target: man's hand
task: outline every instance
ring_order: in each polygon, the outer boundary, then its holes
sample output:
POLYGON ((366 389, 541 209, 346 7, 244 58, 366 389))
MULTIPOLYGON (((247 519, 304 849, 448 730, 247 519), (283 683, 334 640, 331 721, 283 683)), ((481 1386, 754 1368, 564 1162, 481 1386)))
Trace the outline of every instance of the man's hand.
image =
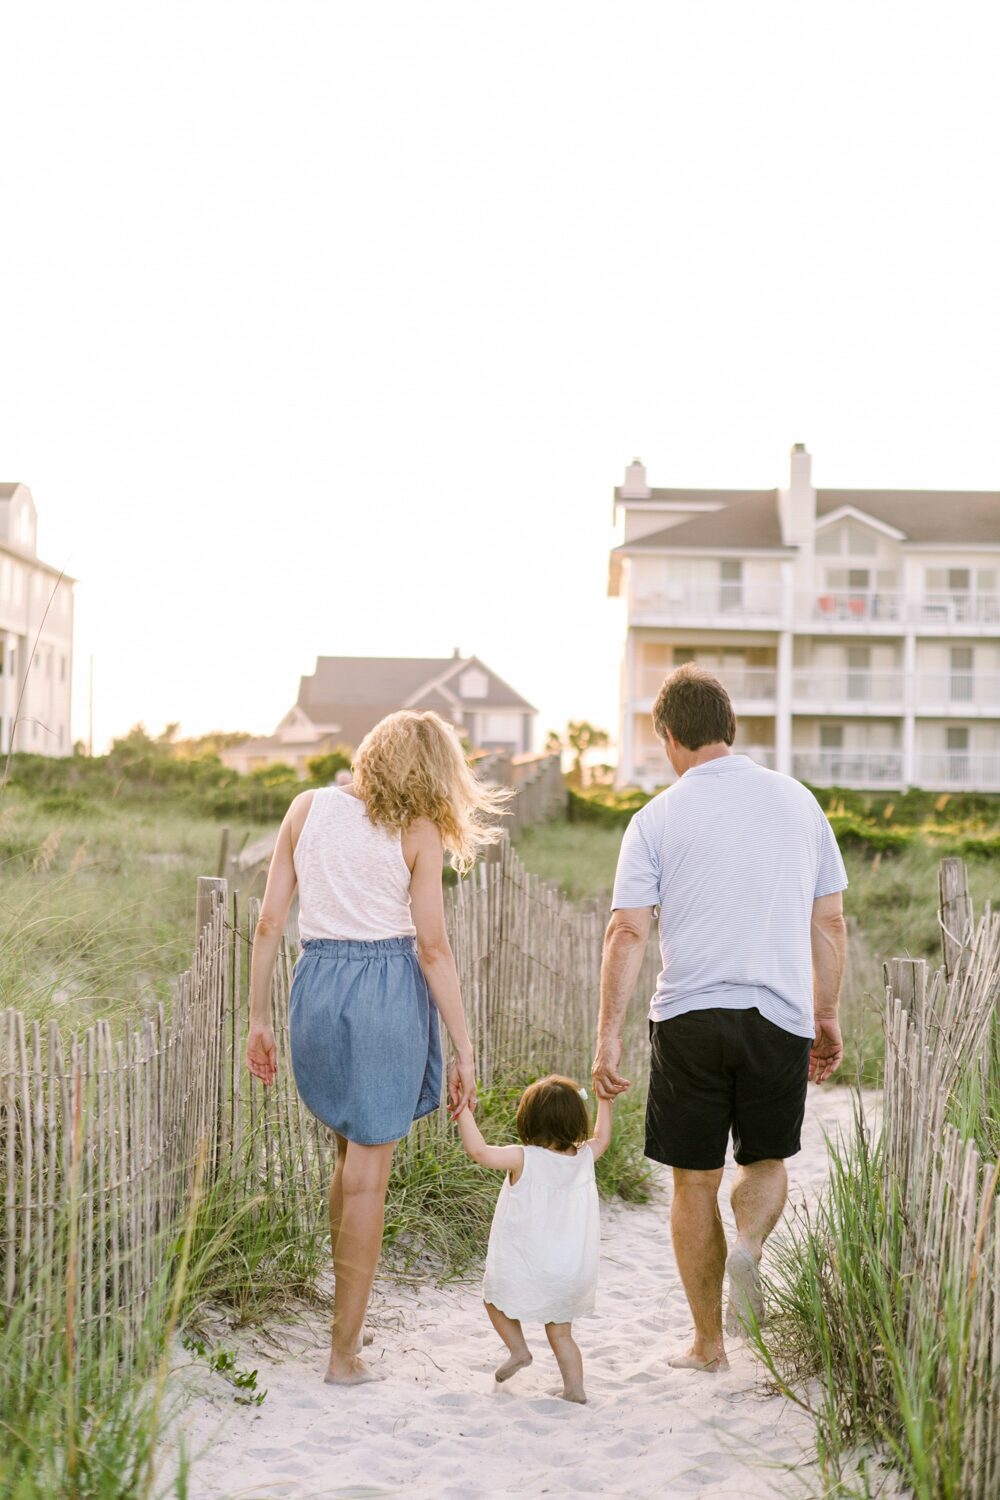
POLYGON ((809 1073, 810 1080, 817 1084, 824 1083, 839 1067, 843 1058, 843 1045, 840 1027, 837 1019, 815 1017, 816 1035, 810 1052, 809 1073))
POLYGON ((622 1053, 622 1042, 620 1038, 613 1038, 599 1043, 592 1069, 592 1078, 595 1091, 599 1099, 612 1100, 630 1087, 630 1081, 620 1076, 618 1072, 622 1053))

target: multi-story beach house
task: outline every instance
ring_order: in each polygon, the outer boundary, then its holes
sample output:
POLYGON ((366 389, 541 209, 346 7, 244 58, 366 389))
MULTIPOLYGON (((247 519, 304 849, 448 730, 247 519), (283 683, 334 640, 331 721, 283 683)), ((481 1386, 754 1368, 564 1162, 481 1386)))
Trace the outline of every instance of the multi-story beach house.
POLYGON ((71 754, 71 698, 73 631, 73 586, 76 581, 37 556, 37 511, 29 489, 21 483, 0 483, 0 755, 12 750, 59 756, 71 754))
POLYGON ((614 494, 615 517, 624 521, 624 540, 611 551, 609 593, 625 599, 627 624, 621 685, 619 785, 661 786, 672 778, 649 715, 665 673, 690 660, 714 670, 731 695, 739 722, 737 745, 762 763, 811 783, 865 789, 1000 790, 1000 492, 975 492, 815 489, 805 445, 794 445, 787 485, 767 491, 652 489, 641 461, 634 461, 614 494))

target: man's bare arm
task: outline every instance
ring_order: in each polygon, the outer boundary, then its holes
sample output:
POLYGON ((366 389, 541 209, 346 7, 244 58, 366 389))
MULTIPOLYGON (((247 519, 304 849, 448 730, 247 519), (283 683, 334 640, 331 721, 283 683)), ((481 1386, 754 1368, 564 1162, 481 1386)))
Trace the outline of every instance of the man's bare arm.
POLYGON ((618 1074, 622 1048, 621 1036, 628 1005, 639 974, 648 941, 653 907, 614 910, 605 935, 602 958, 597 1049, 592 1071, 595 1090, 600 1098, 613 1098, 631 1085, 618 1074))
POLYGON ((846 961, 847 932, 841 892, 817 898, 813 905, 811 924, 811 942, 813 969, 815 1037, 810 1058, 809 1076, 816 1083, 825 1082, 839 1066, 843 1057, 843 1046, 838 1017, 841 985, 846 961))

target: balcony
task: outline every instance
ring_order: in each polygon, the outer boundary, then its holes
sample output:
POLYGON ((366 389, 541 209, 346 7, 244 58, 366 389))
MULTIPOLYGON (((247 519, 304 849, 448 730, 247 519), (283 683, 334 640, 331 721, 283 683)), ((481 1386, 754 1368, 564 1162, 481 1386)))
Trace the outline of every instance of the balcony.
POLYGON ((719 628, 731 627, 742 628, 750 624, 766 623, 775 629, 784 612, 784 591, 781 585, 754 585, 737 582, 722 582, 708 586, 688 586, 680 583, 653 590, 635 590, 630 597, 630 622, 641 625, 709 625, 719 628))
POLYGON ((798 779, 817 786, 841 786, 862 789, 903 786, 902 751, 893 749, 881 750, 855 750, 847 749, 827 749, 793 752, 793 775, 798 779))
POLYGON ((796 599, 796 617, 799 622, 820 623, 832 628, 844 626, 866 626, 873 622, 893 628, 901 628, 907 616, 907 599, 903 594, 859 589, 855 590, 829 590, 798 595, 796 599))
POLYGON ((940 628, 946 632, 972 627, 974 631, 1000 631, 1000 594, 961 592, 932 593, 918 599, 896 592, 860 589, 835 590, 831 589, 796 595, 795 605, 796 622, 800 625, 825 626, 832 631, 851 626, 867 627, 874 623, 891 631, 912 624, 940 628))
MULTIPOLYGON (((633 782, 648 790, 672 784, 676 779, 665 753, 655 754, 648 745, 642 745, 638 752, 640 758, 633 766, 633 782)), ((759 765, 774 770, 775 760, 775 749, 773 745, 762 746, 758 745, 743 746, 735 744, 732 753, 747 755, 759 765)))
POLYGON ((958 713, 964 716, 989 715, 1000 715, 1000 679, 994 674, 952 671, 943 673, 920 673, 917 678, 917 693, 916 712, 921 715, 958 713))
POLYGON ((948 750, 932 753, 921 753, 917 755, 916 776, 918 785, 929 790, 986 791, 1000 791, 1000 754, 979 754, 948 750))
POLYGON ((793 711, 826 712, 862 712, 897 713, 902 711, 904 674, 897 670, 879 671, 847 668, 833 671, 814 671, 804 667, 793 671, 793 711))
MULTIPOLYGON (((774 667, 756 668, 736 667, 732 668, 710 666, 705 669, 716 676, 726 689, 734 703, 773 703, 776 689, 776 671, 774 667)), ((653 703, 665 678, 674 669, 670 667, 641 664, 638 669, 635 680, 638 701, 653 703)))

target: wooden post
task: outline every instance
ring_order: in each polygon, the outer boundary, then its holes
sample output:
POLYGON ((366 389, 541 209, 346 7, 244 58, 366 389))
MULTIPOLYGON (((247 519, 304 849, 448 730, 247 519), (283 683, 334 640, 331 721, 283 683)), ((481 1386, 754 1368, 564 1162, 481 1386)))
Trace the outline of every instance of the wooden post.
POLYGON ((915 959, 893 958, 883 965, 884 981, 892 995, 898 998, 912 1021, 922 1030, 925 1022, 928 967, 926 959, 915 959))
POLYGON ((946 978, 950 982, 962 963, 962 959, 972 936, 973 924, 973 911, 964 861, 959 858, 946 858, 939 861, 939 921, 946 978))
POLYGON ((219 877, 201 876, 197 880, 195 944, 196 948, 204 928, 211 920, 214 899, 217 892, 225 901, 227 892, 227 882, 219 877))
POLYGON ((219 850, 217 872, 217 878, 225 878, 227 874, 227 864, 229 856, 229 829, 226 825, 221 832, 220 846, 219 850))

